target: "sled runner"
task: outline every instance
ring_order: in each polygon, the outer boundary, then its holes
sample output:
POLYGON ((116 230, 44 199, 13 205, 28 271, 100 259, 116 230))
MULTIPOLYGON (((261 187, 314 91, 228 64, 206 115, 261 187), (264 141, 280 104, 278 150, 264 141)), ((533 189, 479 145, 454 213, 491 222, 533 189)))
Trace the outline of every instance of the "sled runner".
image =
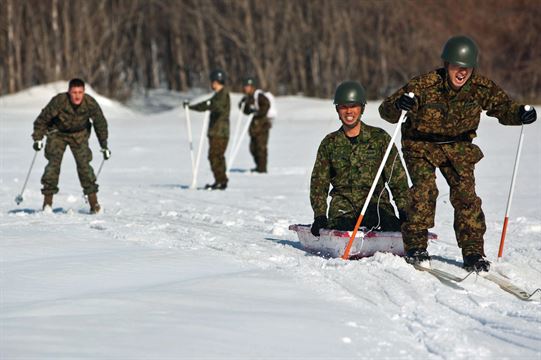
MULTIPOLYGON (((307 225, 296 224, 289 226, 289 230, 296 231, 300 242, 306 251, 326 257, 338 258, 342 256, 352 232, 339 230, 325 229, 320 230, 320 237, 313 236, 310 230, 311 226, 307 225)), ((360 228, 351 249, 349 259, 357 259, 372 256, 377 252, 388 252, 400 256, 404 256, 404 250, 401 232, 366 232, 367 228, 360 228)), ((437 235, 429 232, 428 239, 436 239, 437 235)))

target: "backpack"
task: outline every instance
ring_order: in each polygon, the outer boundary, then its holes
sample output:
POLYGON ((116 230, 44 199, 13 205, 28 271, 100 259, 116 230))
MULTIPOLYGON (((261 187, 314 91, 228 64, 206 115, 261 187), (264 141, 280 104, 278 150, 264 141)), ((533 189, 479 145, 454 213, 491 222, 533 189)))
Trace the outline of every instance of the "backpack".
POLYGON ((258 89, 254 92, 254 103, 257 111, 258 110, 259 110, 258 100, 257 100, 260 94, 263 94, 269 101, 270 105, 266 115, 269 119, 273 119, 277 116, 276 103, 275 99, 272 93, 263 91, 264 90, 258 89))

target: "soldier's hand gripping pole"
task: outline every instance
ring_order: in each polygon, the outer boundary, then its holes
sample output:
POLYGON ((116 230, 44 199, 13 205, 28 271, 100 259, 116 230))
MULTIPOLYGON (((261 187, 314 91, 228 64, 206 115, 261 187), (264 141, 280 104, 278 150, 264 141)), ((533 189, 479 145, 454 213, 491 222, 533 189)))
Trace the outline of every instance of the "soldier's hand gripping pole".
POLYGON ((15 201, 17 205, 18 205, 24 201, 23 196, 22 196, 24 192, 30 175, 36 158, 39 151, 40 150, 36 150, 32 159, 30 167, 26 176, 26 178, 22 188, 19 194, 16 196, 15 201))
MULTIPOLYGON (((407 112, 403 110, 398 122, 387 148, 370 190, 365 201, 364 205, 358 218, 348 243, 345 249, 343 254, 342 259, 346 260, 349 259, 350 251, 354 241, 359 228, 362 222, 365 213, 367 209, 371 198, 375 190, 378 181, 384 168, 385 164, 394 144, 396 138, 400 130, 402 124, 405 120, 407 112)), ((407 95, 413 99, 415 95, 411 92, 407 95)))
MULTIPOLYGON (((524 125, 522 125, 519 140, 515 161, 510 188, 508 196, 507 205, 504 220, 502 231, 500 244, 498 254, 498 259, 502 258, 504 244, 508 223, 509 215, 511 207, 512 199, 514 192, 515 185, 517 174, 522 148, 524 137, 524 125)), ((525 110, 528 111, 532 108, 528 105, 525 105, 525 110)))
POLYGON ((205 136, 208 126, 210 118, 210 112, 208 109, 205 113, 202 127, 200 140, 199 143, 198 152, 194 168, 193 177, 192 181, 191 188, 196 188, 198 171, 199 166, 201 157, 204 140, 205 136))

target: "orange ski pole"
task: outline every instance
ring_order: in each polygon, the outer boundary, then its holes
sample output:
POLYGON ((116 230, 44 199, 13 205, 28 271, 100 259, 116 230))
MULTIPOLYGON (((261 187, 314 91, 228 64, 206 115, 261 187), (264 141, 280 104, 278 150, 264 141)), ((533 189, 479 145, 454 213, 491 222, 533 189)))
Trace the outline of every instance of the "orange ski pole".
MULTIPOLYGON (((347 260, 349 257, 350 251, 354 241, 359 228, 362 222, 365 213, 367 209, 371 198, 375 190, 378 181, 386 163, 388 157, 391 151, 402 124, 405 120, 407 112, 403 110, 396 127, 385 153, 370 190, 364 204, 348 243, 346 247, 342 256, 342 259, 347 260)), ((414 94, 412 92, 408 93, 409 98, 414 98, 414 94)))
MULTIPOLYGON (((508 223, 512 200, 514 192, 515 185, 518 169, 522 148, 524 137, 524 126, 522 126, 517 150, 510 189, 508 197, 506 211, 502 231, 499 249, 498 254, 498 259, 502 258, 504 244, 508 223)), ((532 108, 528 105, 526 105, 524 110, 528 111, 532 108)))

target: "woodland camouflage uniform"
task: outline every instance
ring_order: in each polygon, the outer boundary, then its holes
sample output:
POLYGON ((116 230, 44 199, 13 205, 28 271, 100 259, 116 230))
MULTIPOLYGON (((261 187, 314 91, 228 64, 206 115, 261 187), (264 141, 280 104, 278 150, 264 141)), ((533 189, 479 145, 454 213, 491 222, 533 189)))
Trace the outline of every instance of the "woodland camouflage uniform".
POLYGON ((379 111, 382 118, 396 124, 402 112, 395 107, 395 101, 404 94, 410 92, 414 92, 416 102, 402 127, 402 148, 405 162, 413 184, 411 190, 411 207, 408 212, 409 220, 402 226, 405 250, 418 248, 426 250, 428 229, 434 226, 435 211, 438 194, 435 171, 438 167, 450 187, 450 200, 455 212, 454 227, 458 244, 462 249, 463 256, 475 254, 484 255, 484 244, 483 237, 486 230, 485 217, 481 208, 481 200, 475 193, 474 165, 484 156, 479 147, 473 143, 479 123, 482 110, 487 110, 487 115, 495 117, 504 125, 522 125, 519 116, 519 105, 510 99, 508 95, 491 80, 474 72, 471 77, 458 91, 453 90, 448 83, 446 70, 442 68, 414 78, 380 105, 379 111))
POLYGON ((92 125, 95 129, 101 148, 107 148, 108 128, 106 120, 99 105, 91 95, 85 94, 81 104, 76 106, 72 104, 68 93, 61 93, 54 97, 41 112, 35 121, 32 138, 36 141, 42 140, 44 136, 48 136, 45 148, 45 156, 48 161, 41 182, 43 186, 42 191, 43 195, 52 195, 58 192, 58 183, 62 159, 67 145, 71 150, 76 162, 78 176, 85 195, 96 193, 98 189, 96 182, 96 177, 90 163, 92 159, 92 153, 89 146, 89 139, 92 125))
MULTIPOLYGON (((327 135, 320 144, 311 177, 310 199, 314 214, 314 218, 327 215, 327 199, 329 195, 329 185, 332 185, 328 227, 333 229, 352 230, 361 211, 385 152, 391 138, 383 129, 369 126, 361 121, 361 132, 356 138, 348 138, 341 128, 334 132, 327 135)), ((385 184, 387 182, 400 213, 403 213, 408 206, 408 187, 406 174, 395 146, 393 147, 363 220, 363 226, 370 228, 378 224, 377 207, 379 195, 380 224, 382 230, 393 231, 400 231, 400 222, 395 215, 385 184)))
POLYGON ((216 92, 211 99, 188 107, 196 111, 205 111, 210 110, 210 119, 208 131, 209 147, 208 157, 216 183, 227 184, 225 152, 229 141, 229 130, 230 98, 228 89, 224 86, 221 90, 216 92))
POLYGON ((250 151, 256 164, 255 172, 267 172, 267 163, 269 131, 272 125, 271 120, 266 116, 270 107, 270 101, 260 90, 255 93, 245 97, 244 113, 248 115, 255 109, 249 129, 250 141, 250 151), (258 94, 257 99, 257 106, 255 106, 255 95, 258 94))

